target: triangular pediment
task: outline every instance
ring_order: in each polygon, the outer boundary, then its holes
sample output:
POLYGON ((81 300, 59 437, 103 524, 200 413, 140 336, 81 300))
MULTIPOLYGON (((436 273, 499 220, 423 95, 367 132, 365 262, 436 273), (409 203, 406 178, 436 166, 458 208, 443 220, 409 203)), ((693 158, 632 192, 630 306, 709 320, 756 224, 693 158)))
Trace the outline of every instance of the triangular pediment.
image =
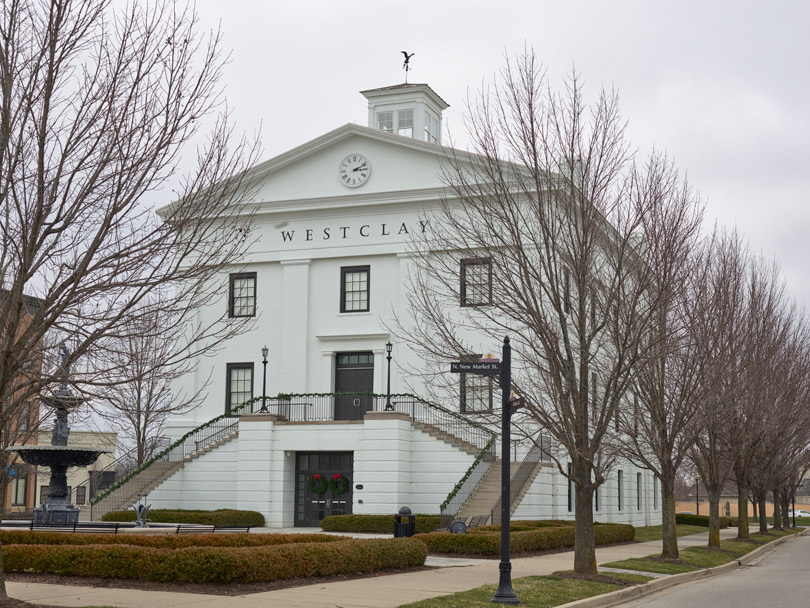
POLYGON ((348 124, 258 165, 249 171, 255 188, 254 202, 261 206, 298 200, 329 199, 349 199, 357 201, 388 197, 392 194, 403 195, 408 192, 439 192, 444 186, 441 176, 442 165, 447 162, 447 148, 353 124, 348 124), (362 186, 350 187, 341 182, 339 167, 343 159, 352 154, 362 155, 369 163, 370 173, 362 186))

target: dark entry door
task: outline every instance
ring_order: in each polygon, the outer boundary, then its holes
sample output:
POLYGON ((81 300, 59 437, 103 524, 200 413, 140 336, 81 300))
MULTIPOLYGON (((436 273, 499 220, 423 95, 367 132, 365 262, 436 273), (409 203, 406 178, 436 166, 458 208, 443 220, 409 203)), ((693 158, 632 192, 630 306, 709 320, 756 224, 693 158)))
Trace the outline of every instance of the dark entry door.
MULTIPOLYGON (((360 352, 358 353, 337 353, 336 358, 335 393, 373 393, 374 355, 369 352, 360 352)), ((369 395, 356 395, 337 396, 335 406, 335 420, 357 420, 362 419, 365 413, 373 408, 373 398, 369 395)))
POLYGON ((296 476, 295 527, 318 527, 323 518, 331 515, 352 514, 353 452, 297 452, 296 457, 296 476), (333 478, 338 473, 346 481, 332 485, 333 478), (320 480, 312 479, 314 475, 320 475, 320 480))

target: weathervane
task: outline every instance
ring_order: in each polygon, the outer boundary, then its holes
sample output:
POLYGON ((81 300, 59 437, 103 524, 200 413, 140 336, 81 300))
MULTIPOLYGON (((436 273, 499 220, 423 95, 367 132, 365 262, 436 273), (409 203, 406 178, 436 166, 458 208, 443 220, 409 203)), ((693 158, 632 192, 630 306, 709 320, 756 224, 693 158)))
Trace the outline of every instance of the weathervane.
POLYGON ((403 68, 406 72, 405 81, 406 85, 408 81, 408 71, 410 70, 410 66, 409 62, 412 56, 413 57, 415 53, 408 54, 406 51, 401 51, 405 58, 403 68))

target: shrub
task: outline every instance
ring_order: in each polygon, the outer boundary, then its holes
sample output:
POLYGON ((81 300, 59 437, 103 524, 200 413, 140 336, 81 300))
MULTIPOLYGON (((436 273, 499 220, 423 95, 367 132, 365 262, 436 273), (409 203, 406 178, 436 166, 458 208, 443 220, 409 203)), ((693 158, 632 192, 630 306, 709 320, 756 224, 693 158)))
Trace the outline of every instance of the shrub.
POLYGON ((13 544, 3 547, 5 571, 25 571, 58 573, 66 575, 161 581, 180 581, 197 583, 216 582, 257 582, 301 577, 324 576, 374 572, 385 569, 423 565, 427 553, 425 545, 417 540, 406 539, 340 539, 336 542, 315 542, 244 547, 189 546, 177 549, 162 549, 131 544, 97 544, 81 546, 32 544, 26 545, 13 544))
MULTIPOLYGON (((497 556, 500 552, 500 525, 469 529, 467 534, 451 534, 447 532, 435 532, 428 534, 418 534, 414 537, 425 543, 431 552, 444 553, 454 553, 497 556)), ((529 522, 520 522, 519 530, 512 530, 510 537, 511 552, 515 554, 563 548, 574 546, 574 529, 573 522, 562 522, 558 525, 537 525, 532 529, 524 529, 529 522)), ((633 526, 621 524, 596 524, 595 529, 595 540, 598 545, 632 541, 635 535, 635 530, 633 526)))
MULTIPOLYGON (((682 524, 709 527, 709 517, 705 516, 676 513, 676 524, 682 524)), ((720 529, 729 527, 729 518, 722 516, 719 519, 720 529)))
MULTIPOLYGON (((346 515, 328 516, 321 521, 321 528, 326 531, 330 531, 389 534, 393 534, 394 516, 390 515, 346 515)), ((433 515, 415 514, 417 532, 431 532, 440 526, 440 515, 433 515)))
POLYGON ((314 542, 331 542, 346 540, 341 537, 322 534, 200 534, 178 535, 84 534, 80 533, 68 534, 53 532, 34 532, 23 530, 9 530, 0 532, 0 539, 4 545, 132 545, 164 549, 170 549, 199 546, 222 547, 247 547, 314 542))
MULTIPOLYGON (((186 510, 156 509, 149 511, 148 518, 154 523, 177 523, 225 526, 239 526, 262 527, 265 523, 263 515, 257 512, 228 509, 221 509, 212 511, 196 510, 186 510)), ((133 511, 118 511, 110 512, 102 516, 102 521, 117 522, 126 522, 135 521, 137 514, 133 511)))

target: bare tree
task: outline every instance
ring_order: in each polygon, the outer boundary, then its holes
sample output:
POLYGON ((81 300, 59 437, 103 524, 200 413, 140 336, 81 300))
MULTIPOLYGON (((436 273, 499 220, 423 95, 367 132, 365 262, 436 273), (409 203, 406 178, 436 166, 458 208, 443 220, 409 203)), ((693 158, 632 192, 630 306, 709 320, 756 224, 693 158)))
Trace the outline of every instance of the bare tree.
MULTIPOLYGON (((223 302, 221 319, 200 319, 193 311, 224 296, 222 270, 236 262, 250 240, 251 215, 243 204, 249 194, 243 170, 253 162, 257 146, 243 139, 232 145, 232 130, 222 109, 220 34, 200 35, 192 9, 167 0, 147 4, 133 3, 117 11, 107 0, 56 0, 52 2, 4 1, 0 21, 0 266, 5 300, 0 310, 0 399, 8 412, 37 396, 43 389, 65 380, 66 367, 53 364, 54 352, 45 347, 44 337, 69 347, 73 389, 91 397, 108 391, 112 371, 123 371, 111 353, 145 318, 171 319, 170 330, 162 338, 173 345, 151 364, 164 368, 215 349, 222 339, 245 327, 245 321, 229 318, 223 302), (176 177, 181 152, 194 137, 198 139, 196 166, 181 180, 176 177), (153 213, 154 200, 169 197, 169 185, 176 184, 162 222, 153 213), (39 298, 41 306, 26 320, 24 293, 39 298), (199 139, 203 124, 212 125, 206 141, 199 139), (41 361, 42 374, 25 374, 41 361), (225 224, 220 217, 238 218, 225 224)), ((122 372, 117 383, 128 381, 122 372)), ((6 595, 0 583, 0 600, 6 595)))
POLYGON ((173 381, 192 370, 191 361, 183 361, 171 367, 166 366, 164 361, 173 359, 174 344, 166 340, 166 336, 171 334, 171 319, 153 314, 144 316, 124 324, 121 337, 113 337, 107 342, 110 361, 108 365, 109 388, 101 393, 102 397, 90 403, 93 412, 124 433, 124 442, 134 446, 132 469, 138 468, 165 445, 165 423, 170 414, 181 414, 197 405, 204 391, 204 387, 190 396, 171 389, 173 381))
MULTIPOLYGON (((413 319, 400 319, 400 338, 410 343, 425 363, 420 375, 438 398, 458 399, 458 387, 446 372, 447 361, 495 350, 505 334, 510 337, 514 355, 513 386, 527 403, 513 423, 516 432, 540 444, 541 431, 549 434, 558 448, 551 451, 560 472, 575 483, 576 538, 574 571, 594 574, 593 493, 603 483, 616 455, 611 441, 614 415, 629 386, 657 305, 654 272, 636 248, 650 199, 642 189, 643 177, 633 166, 616 93, 603 91, 592 105, 585 104, 580 77, 572 72, 560 94, 549 87, 532 53, 508 61, 493 86, 469 104, 466 122, 474 154, 451 153, 445 175, 449 193, 441 205, 428 211, 432 231, 425 241, 415 241, 409 301, 413 319)), ((487 386, 466 386, 463 407, 485 417, 497 414, 486 401, 487 386)))
POLYGON ((711 326, 704 324, 707 314, 706 281, 711 260, 698 246, 703 207, 684 179, 680 179, 673 165, 660 155, 653 155, 648 165, 638 196, 648 196, 650 209, 643 216, 645 241, 642 250, 645 261, 656 274, 659 306, 655 328, 646 337, 649 342, 645 355, 637 367, 634 396, 640 407, 619 408, 617 422, 625 436, 622 452, 628 459, 654 472, 661 483, 663 536, 662 558, 678 558, 677 532, 675 525, 675 488, 676 476, 692 443, 695 430, 694 420, 702 395, 701 376, 705 360, 696 340, 696 331, 708 332, 711 326))
POLYGON ((736 232, 718 231, 714 235, 709 254, 713 262, 707 290, 710 306, 706 308, 705 326, 710 329, 696 336, 705 364, 702 369, 701 379, 703 396, 699 410, 700 428, 690 452, 690 459, 694 464, 707 491, 709 503, 709 545, 719 547, 719 501, 721 492, 730 475, 734 462, 734 455, 727 440, 726 428, 736 400, 745 391, 741 383, 744 378, 740 367, 741 353, 744 346, 745 287, 749 256, 741 237, 736 232))

